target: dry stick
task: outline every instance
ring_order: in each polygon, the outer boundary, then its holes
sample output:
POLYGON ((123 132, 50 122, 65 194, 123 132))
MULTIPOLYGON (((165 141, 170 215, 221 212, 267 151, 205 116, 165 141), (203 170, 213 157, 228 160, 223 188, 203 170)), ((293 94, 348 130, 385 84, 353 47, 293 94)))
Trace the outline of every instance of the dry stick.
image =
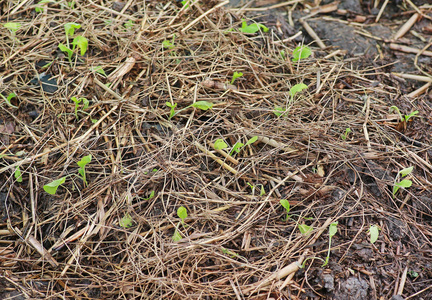
POLYGON ((181 30, 182 33, 186 33, 184 32, 187 31, 187 30, 209 14, 211 13, 220 7, 221 7, 229 3, 229 0, 227 0, 225 1, 220 3, 209 10, 203 14, 202 14, 196 19, 190 23, 186 27, 181 30))
POLYGON ((290 1, 289 1, 281 3, 266 7, 258 8, 247 8, 231 9, 231 10, 240 12, 245 11, 264 11, 278 8, 298 3, 304 1, 302 0, 292 0, 290 1))
POLYGON ((215 155, 209 151, 203 146, 197 142, 194 142, 195 146, 201 150, 204 153, 209 156, 218 163, 224 168, 233 174, 237 176, 238 172, 230 166, 226 164, 220 159, 215 155))
POLYGON ((0 173, 3 173, 8 170, 12 168, 17 168, 15 167, 20 166, 25 163, 28 163, 40 157, 61 149, 67 146, 71 146, 73 144, 81 142, 81 141, 86 139, 99 125, 106 118, 114 111, 119 107, 116 104, 113 108, 100 119, 85 133, 81 136, 59 145, 53 148, 47 150, 43 152, 26 158, 13 164, 7 166, 0 169, 0 173))
POLYGON ((292 36, 288 38, 281 40, 272 42, 272 44, 279 44, 291 41, 297 38, 297 37, 302 35, 302 31, 300 31, 298 32, 292 36))
POLYGON ((432 82, 428 82, 428 83, 424 85, 418 89, 408 94, 407 97, 412 98, 418 97, 418 96, 422 94, 431 86, 432 82))
POLYGON ((234 164, 237 165, 239 164, 239 161, 234 158, 227 153, 222 149, 215 149, 215 145, 213 143, 209 143, 209 145, 213 148, 220 154, 226 158, 228 160, 234 164))
POLYGON ((396 40, 400 38, 406 34, 415 23, 420 15, 417 13, 416 13, 411 16, 411 17, 398 31, 395 35, 394 38, 394 40, 396 40))
POLYGON ((398 290, 397 295, 402 295, 404 287, 406 282, 408 267, 406 266, 403 272, 400 282, 398 290))
POLYGON ((383 12, 389 1, 390 0, 385 0, 385 1, 380 10, 376 18, 375 22, 378 22, 383 12))
POLYGON ((415 75, 411 74, 395 73, 391 73, 394 75, 405 79, 409 79, 426 82, 432 82, 432 78, 427 76, 415 75))
POLYGON ((323 42, 305 20, 301 19, 299 19, 299 21, 308 33, 315 41, 321 49, 327 48, 323 42))
POLYGON ((404 299, 407 300, 417 296, 422 293, 426 291, 431 288, 432 288, 432 285, 429 285, 429 286, 419 291, 418 292, 411 295, 404 299))
POLYGON ((367 147, 369 152, 371 152, 371 145, 369 136, 367 128, 368 118, 369 120, 370 106, 370 97, 367 97, 366 104, 365 103, 366 107, 365 120, 363 124, 363 129, 366 141, 367 141, 367 147))
POLYGON ((394 50, 408 53, 412 53, 417 54, 421 52, 424 55, 428 56, 432 56, 432 51, 422 51, 421 49, 417 49, 412 47, 405 46, 393 43, 390 43, 390 49, 394 50))

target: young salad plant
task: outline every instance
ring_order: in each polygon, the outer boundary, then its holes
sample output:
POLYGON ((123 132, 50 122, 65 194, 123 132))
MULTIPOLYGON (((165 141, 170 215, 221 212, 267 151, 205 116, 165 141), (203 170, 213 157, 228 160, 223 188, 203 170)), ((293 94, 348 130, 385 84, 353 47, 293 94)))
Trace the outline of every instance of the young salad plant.
POLYGON ((285 199, 281 199, 280 202, 281 206, 285 208, 287 214, 286 215, 285 221, 287 221, 290 217, 289 213, 290 211, 290 205, 289 201, 285 199))
POLYGON ((59 186, 66 182, 66 176, 59 179, 55 180, 50 183, 43 186, 43 188, 47 193, 52 195, 56 194, 56 192, 59 186))
POLYGON ((88 48, 88 40, 83 36, 79 35, 74 38, 72 42, 72 49, 70 46, 70 38, 74 35, 75 31, 75 29, 77 29, 81 28, 81 25, 76 23, 70 22, 71 23, 67 23, 64 25, 66 40, 66 45, 59 43, 59 49, 64 52, 67 53, 70 63, 72 63, 72 57, 74 52, 77 47, 81 50, 80 51, 81 56, 84 56, 88 48))
POLYGON ((323 267, 327 265, 329 260, 331 246, 331 242, 332 238, 337 232, 337 228, 338 222, 333 222, 335 223, 330 224, 329 229, 329 246, 327 256, 325 261, 323 265, 321 266, 323 267))
POLYGON ((76 119, 78 119, 78 109, 81 102, 83 102, 83 110, 87 109, 89 105, 89 100, 85 98, 79 98, 79 99, 75 97, 71 97, 71 99, 75 104, 75 108, 74 112, 75 112, 76 119))
POLYGON ((371 225, 368 231, 369 231, 370 235, 370 243, 373 244, 376 242, 379 236, 379 230, 378 226, 375 225, 371 225))
POLYGON ((235 80, 238 78, 243 76, 243 73, 241 72, 234 72, 232 77, 231 84, 234 84, 235 80))
POLYGON ((311 49, 307 46, 303 46, 305 45, 296 47, 294 51, 293 52, 293 57, 292 61, 295 62, 308 58, 312 53, 311 49))
POLYGON ((181 222, 179 222, 172 237, 172 239, 175 243, 176 242, 182 239, 182 237, 178 228, 181 223, 184 227, 185 225, 184 220, 188 217, 187 210, 185 207, 182 206, 177 209, 177 215, 181 220, 181 222))
POLYGON ((262 24, 258 23, 253 23, 249 25, 246 24, 248 23, 244 20, 242 20, 242 27, 238 30, 241 32, 246 33, 250 33, 252 34, 258 32, 261 28, 263 31, 264 32, 268 32, 269 30, 267 27, 262 24))
POLYGON ((420 112, 418 111, 414 111, 412 112, 408 115, 402 115, 402 114, 397 106, 391 106, 390 108, 390 112, 395 111, 397 112, 400 118, 400 121, 403 122, 403 121, 408 122, 409 120, 410 119, 415 116, 420 112))
POLYGON ((84 185, 87 186, 88 184, 86 178, 86 173, 85 168, 87 164, 91 162, 92 157, 90 153, 89 155, 85 156, 78 162, 77 163, 80 168, 78 170, 79 175, 80 173, 82 180, 83 178, 84 185))
POLYGON ((408 175, 413 171, 413 167, 408 167, 398 172, 397 176, 396 176, 393 188, 393 198, 397 197, 396 196, 396 194, 400 188, 406 188, 411 187, 412 183, 412 181, 408 179, 402 179, 402 178, 407 176, 408 175))

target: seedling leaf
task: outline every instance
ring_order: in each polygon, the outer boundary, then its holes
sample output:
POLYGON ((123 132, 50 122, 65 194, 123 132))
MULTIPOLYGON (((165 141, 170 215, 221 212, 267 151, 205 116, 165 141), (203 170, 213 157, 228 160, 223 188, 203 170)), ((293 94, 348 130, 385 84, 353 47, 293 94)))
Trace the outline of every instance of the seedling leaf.
POLYGON ((7 22, 9 23, 5 23, 3 26, 8 29, 14 33, 21 27, 21 24, 19 23, 11 22, 7 22))
POLYGON ((68 55, 69 61, 72 57, 73 53, 73 51, 63 44, 61 43, 60 42, 58 46, 59 48, 62 52, 66 52, 68 55))
POLYGON ((234 152, 235 152, 239 153, 241 149, 244 145, 243 143, 239 142, 237 142, 233 147, 230 153, 231 156, 234 152))
POLYGON ((174 242, 176 242, 182 239, 182 237, 179 231, 176 229, 172 238, 174 242))
POLYGON ((164 40, 162 43, 162 46, 166 49, 171 49, 175 48, 174 44, 172 43, 168 40, 164 40))
POLYGON ((229 146, 222 140, 224 139, 217 139, 214 144, 215 151, 216 150, 226 149, 229 146))
POLYGON ((245 145, 246 146, 250 145, 254 143, 258 140, 258 136, 253 136, 253 137, 249 139, 245 145))
POLYGON ((83 36, 76 36, 73 41, 73 45, 78 47, 80 50, 81 57, 82 56, 84 56, 88 48, 88 40, 83 36))
POLYGON ((294 97, 297 93, 302 91, 303 90, 308 88, 309 87, 305 84, 301 83, 295 85, 291 88, 289 93, 291 97, 294 97))
POLYGON ((379 236, 379 228, 375 225, 371 225, 369 229, 370 235, 370 241, 373 245, 376 242, 379 236))
POLYGON ((274 114, 278 117, 279 117, 287 110, 284 108, 279 106, 275 106, 274 114))
POLYGON ((308 236, 313 230, 313 228, 312 227, 305 224, 299 224, 298 227, 301 233, 302 234, 306 236, 308 236))
POLYGON ((183 223, 184 221, 188 216, 187 211, 187 209, 185 207, 182 206, 178 208, 177 213, 178 217, 182 220, 183 223))
POLYGON ((293 57, 292 61, 295 62, 299 61, 299 60, 308 58, 311 54, 312 53, 309 47, 307 46, 297 46, 293 52, 293 57))
POLYGON ((408 122, 408 120, 412 117, 413 117, 419 113, 419 111, 413 111, 415 112, 411 112, 409 115, 405 115, 404 117, 406 122, 408 122))
POLYGON ((99 66, 95 66, 97 67, 92 68, 92 71, 96 71, 95 72, 100 74, 104 76, 105 77, 107 77, 107 75, 103 69, 103 68, 99 66))
POLYGON ((121 227, 125 229, 131 227, 133 224, 133 220, 129 213, 126 212, 122 218, 120 219, 119 224, 121 227))
POLYGON ((59 186, 65 182, 66 178, 67 177, 62 177, 62 178, 55 180, 48 184, 43 186, 43 189, 48 193, 52 195, 54 195, 56 192, 59 186))
POLYGON ((261 28, 264 32, 268 32, 269 30, 267 27, 262 24, 258 23, 254 23, 249 25, 248 26, 246 21, 244 21, 242 22, 242 26, 239 30, 240 32, 247 33, 255 33, 259 31, 261 28))
POLYGON ((260 192, 260 196, 264 196, 265 194, 265 190, 263 185, 261 185, 260 192))
POLYGON ((194 103, 191 106, 205 111, 212 108, 213 107, 213 103, 206 101, 198 101, 194 103))
POLYGON ((329 234, 330 240, 337 232, 337 228, 338 222, 333 222, 335 223, 330 224, 329 229, 329 234))
POLYGON ((92 157, 90 153, 89 155, 85 156, 78 162, 77 163, 79 167, 84 168, 85 168, 86 165, 91 162, 92 157))
POLYGON ((77 29, 81 28, 81 25, 76 23, 70 22, 71 23, 67 23, 64 25, 66 36, 70 36, 74 35, 75 29, 77 29))
POLYGON ((172 118, 176 113, 175 114, 175 109, 177 105, 177 103, 172 104, 169 102, 164 103, 166 104, 166 106, 170 107, 170 114, 169 119, 173 119, 172 118))
POLYGON ((22 182, 23 180, 22 181, 22 176, 19 166, 17 166, 14 173, 14 176, 17 181, 18 182, 22 182))
POLYGON ((290 209, 290 205, 289 201, 285 199, 282 199, 278 202, 280 202, 281 206, 285 208, 287 213, 289 213, 290 209))
POLYGON ((233 84, 237 78, 242 77, 243 75, 243 73, 241 72, 234 72, 233 76, 232 77, 231 84, 233 84))
POLYGON ((406 168, 400 171, 399 170, 399 174, 403 177, 407 176, 409 174, 413 171, 413 166, 406 168))

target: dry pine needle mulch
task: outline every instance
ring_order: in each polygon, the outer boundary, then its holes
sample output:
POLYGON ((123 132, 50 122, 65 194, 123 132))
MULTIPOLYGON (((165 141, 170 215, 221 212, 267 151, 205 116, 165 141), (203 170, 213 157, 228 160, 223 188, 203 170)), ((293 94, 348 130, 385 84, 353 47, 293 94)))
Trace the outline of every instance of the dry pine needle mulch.
POLYGON ((245 299, 331 297, 338 290, 320 281, 324 273, 331 274, 335 285, 352 275, 372 283, 367 296, 391 298, 406 270, 418 272, 418 279, 409 277, 401 290, 407 297, 425 288, 432 280, 430 252, 432 202, 430 153, 432 104, 423 96, 409 100, 400 91, 399 83, 379 65, 358 71, 352 61, 326 51, 313 50, 312 57, 293 63, 292 53, 299 43, 279 41, 287 37, 272 26, 268 32, 239 33, 243 18, 214 1, 182 8, 182 4, 168 1, 141 2, 79 1, 72 10, 65 1, 45 5, 39 14, 30 0, 14 7, 11 1, 1 4, 2 21, 22 24, 16 32, 0 29, 1 94, 16 93, 10 105, 1 99, 0 126, 1 149, 0 172, 0 290, 2 296, 22 294, 25 298, 52 299, 245 299), (70 21, 82 25, 75 33, 89 39, 88 52, 82 57, 77 48, 70 59, 57 46, 66 43, 64 24, 70 21), (394 198, 391 192, 399 170, 413 166, 413 171, 407 178, 413 182, 410 188, 399 190, 394 198), (401 128, 398 114, 388 112, 391 105, 397 105, 405 115, 418 109, 419 114, 401 128), (338 221, 338 233, 334 236, 328 266, 320 267, 327 254, 330 224, 338 221), (53 196, 44 191, 43 186, 66 175, 66 179, 53 196), (92 159, 85 167, 87 186, 78 172, 78 161, 90 154, 92 159), (372 245, 367 232, 371 224, 380 227, 379 241, 372 245), (289 89, 302 82, 309 87, 293 97, 289 89), (278 201, 286 198, 290 204, 290 218, 278 201), (81 101, 76 110, 72 97, 89 99, 88 108, 81 101), (190 106, 200 101, 213 104, 206 110, 190 106), (188 210, 183 223, 176 212, 181 206, 188 210), (228 148, 215 150, 215 142, 222 138, 228 148), (43 74, 51 76, 48 84, 34 78, 43 74), (299 227, 309 225, 313 232, 301 235, 299 227), (230 152, 236 143, 244 144, 239 151, 230 152), (233 72, 244 73, 232 83, 233 72), (19 166, 22 182, 14 176, 19 166), (305 270, 298 267, 306 258, 305 270), (173 117, 169 106, 175 106, 173 117), (347 128, 352 131, 342 138, 347 128))

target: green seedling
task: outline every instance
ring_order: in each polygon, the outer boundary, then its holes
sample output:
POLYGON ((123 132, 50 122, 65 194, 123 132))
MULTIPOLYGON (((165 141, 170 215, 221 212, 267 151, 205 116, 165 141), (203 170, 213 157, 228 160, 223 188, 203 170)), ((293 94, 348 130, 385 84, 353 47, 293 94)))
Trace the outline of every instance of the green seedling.
POLYGON ((135 22, 132 20, 128 20, 125 24, 124 22, 124 26, 127 30, 131 28, 135 25, 135 22))
POLYGON ((279 117, 284 113, 286 112, 286 109, 280 106, 276 106, 276 104, 273 112, 277 117, 279 117))
POLYGON ((11 102, 12 99, 18 96, 14 93, 9 93, 7 97, 3 96, 0 92, 0 95, 10 107, 15 108, 19 108, 16 106, 14 106, 11 102))
POLYGON ((188 217, 187 210, 185 207, 182 206, 178 208, 177 212, 177 216, 181 219, 181 223, 184 224, 184 220, 188 217))
POLYGON ((169 120, 171 120, 174 116, 176 114, 175 109, 177 105, 177 103, 172 104, 169 102, 164 103, 166 104, 166 106, 170 107, 170 111, 169 120))
POLYGON ((176 242, 182 239, 182 237, 178 229, 176 227, 176 229, 172 237, 172 239, 175 243, 176 242))
POLYGON ((192 1, 190 0, 185 0, 181 1, 181 3, 185 10, 186 9, 191 5, 188 4, 192 1))
POLYGON ((398 172, 398 173, 395 180, 393 188, 393 198, 397 197, 396 196, 396 194, 400 188, 407 188, 411 187, 412 183, 412 181, 408 179, 399 180, 408 175, 413 171, 413 167, 408 167, 398 172))
POLYGON ((308 58, 311 54, 312 53, 309 47, 307 46, 297 46, 293 52, 293 57, 292 61, 295 62, 299 61, 299 60, 308 58))
POLYGON ((52 195, 56 194, 56 192, 59 186, 65 183, 66 177, 62 177, 62 178, 55 180, 48 184, 43 186, 43 189, 48 193, 52 195))
POLYGON ((71 100, 75 103, 75 107, 74 112, 77 120, 78 118, 78 109, 81 102, 83 103, 83 106, 82 111, 88 108, 89 104, 89 100, 85 98, 79 98, 79 99, 75 97, 71 97, 71 100))
POLYGON ((375 225, 371 225, 368 231, 369 231, 370 235, 370 243, 373 244, 376 242, 379 236, 379 230, 378 226, 375 225))
POLYGON ((299 224, 298 227, 301 234, 307 236, 313 231, 313 227, 309 226, 305 224, 299 224))
POLYGON ((419 275, 419 273, 412 270, 411 270, 406 273, 412 278, 417 278, 419 275))
POLYGON ((221 249, 222 253, 228 255, 232 257, 230 258, 236 258, 240 257, 240 255, 230 250, 223 247, 221 249))
POLYGON ((72 37, 75 33, 75 29, 77 29, 81 28, 81 25, 76 23, 70 22, 71 23, 66 23, 64 26, 66 38, 66 45, 59 43, 58 48, 63 52, 67 53, 69 61, 72 62, 72 58, 74 51, 77 47, 81 50, 80 51, 81 56, 84 56, 88 48, 88 41, 85 37, 81 36, 76 36, 73 41, 72 44, 72 49, 70 46, 70 37, 72 37))
POLYGON ((235 80, 238 78, 243 76, 243 73, 241 72, 234 72, 232 77, 231 84, 234 84, 235 80))
MULTIPOLYGON (((251 184, 252 183, 247 182, 247 183, 251 189, 252 195, 254 195, 255 191, 255 190, 258 185, 256 186, 251 184)), ((260 190, 260 196, 264 196, 265 194, 265 190, 263 185, 261 184, 259 184, 260 187, 261 185, 260 190)))
POLYGON ((285 199, 282 199, 279 201, 282 207, 284 207, 287 213, 285 220, 286 221, 290 218, 289 214, 290 210, 290 205, 289 201, 285 199))
POLYGON ((104 76, 105 77, 107 77, 107 75, 103 69, 102 67, 98 66, 94 67, 91 70, 104 76))
POLYGON ((213 107, 213 103, 206 101, 198 101, 190 105, 190 107, 198 108, 198 109, 206 111, 207 110, 212 108, 213 107))
POLYGON ((402 115, 402 114, 397 106, 391 106, 390 108, 390 112, 395 111, 398 113, 401 122, 403 121, 408 122, 409 119, 415 116, 420 112, 418 111, 414 111, 412 112, 408 115, 402 115))
POLYGON ((254 143, 258 140, 258 136, 253 136, 253 137, 249 139, 246 143, 247 144, 244 144, 240 142, 238 142, 235 144, 230 152, 230 155, 233 155, 234 152, 239 153, 243 147, 245 147, 254 143))
MULTIPOLYGON (((42 5, 48 3, 55 3, 55 1, 51 0, 43 0, 39 2, 38 1, 37 5, 42 5)), ((44 7, 38 6, 36 8, 35 6, 35 11, 38 13, 42 13, 44 9, 42 8, 44 7)))
POLYGON ((281 50, 280 52, 280 56, 281 56, 283 60, 286 60, 286 54, 285 50, 281 50))
POLYGON ((222 140, 224 139, 217 139, 214 144, 214 149, 217 150, 222 150, 227 148, 229 146, 222 140))
POLYGON ((350 128, 346 128, 345 133, 343 134, 341 134, 341 138, 342 140, 346 140, 349 133, 352 132, 350 128))
POLYGON ((264 185, 261 184, 260 192, 260 196, 264 196, 265 194, 265 190, 264 185))
POLYGON ((149 200, 153 198, 155 194, 155 192, 156 191, 152 190, 149 196, 150 197, 144 198, 141 199, 143 200, 149 200))
POLYGON ((267 27, 262 24, 258 23, 254 23, 249 25, 246 24, 248 23, 244 20, 242 20, 242 27, 238 30, 241 32, 246 33, 250 33, 252 34, 258 32, 261 28, 263 31, 264 32, 268 32, 269 30, 267 27))
POLYGON ((11 22, 7 22, 9 23, 5 23, 3 26, 8 29, 11 33, 12 37, 13 37, 15 41, 15 38, 16 32, 20 29, 22 25, 19 23, 11 22))
POLYGON ((290 89, 289 94, 291 96, 292 100, 294 96, 298 93, 304 90, 305 89, 309 88, 308 87, 306 84, 300 83, 295 85, 290 89))
POLYGON ((172 40, 173 41, 166 40, 165 39, 162 43, 163 48, 172 50, 173 49, 175 48, 175 43, 174 45, 176 36, 174 33, 172 40))
POLYGON ((338 222, 333 222, 335 223, 330 224, 329 229, 329 246, 327 256, 325 261, 322 267, 325 267, 328 263, 330 254, 331 244, 331 240, 333 236, 337 233, 337 228, 338 222))
POLYGON ((14 173, 14 176, 17 182, 21 183, 23 180, 22 181, 22 176, 19 166, 17 166, 14 173))
POLYGON ((119 224, 122 228, 126 229, 132 226, 133 224, 133 220, 129 213, 126 212, 122 218, 120 219, 119 224))
POLYGON ((85 156, 78 162, 77 163, 80 168, 79 167, 78 172, 81 176, 86 187, 88 184, 86 178, 85 166, 89 163, 90 163, 92 158, 91 154, 90 153, 89 155, 85 156))

